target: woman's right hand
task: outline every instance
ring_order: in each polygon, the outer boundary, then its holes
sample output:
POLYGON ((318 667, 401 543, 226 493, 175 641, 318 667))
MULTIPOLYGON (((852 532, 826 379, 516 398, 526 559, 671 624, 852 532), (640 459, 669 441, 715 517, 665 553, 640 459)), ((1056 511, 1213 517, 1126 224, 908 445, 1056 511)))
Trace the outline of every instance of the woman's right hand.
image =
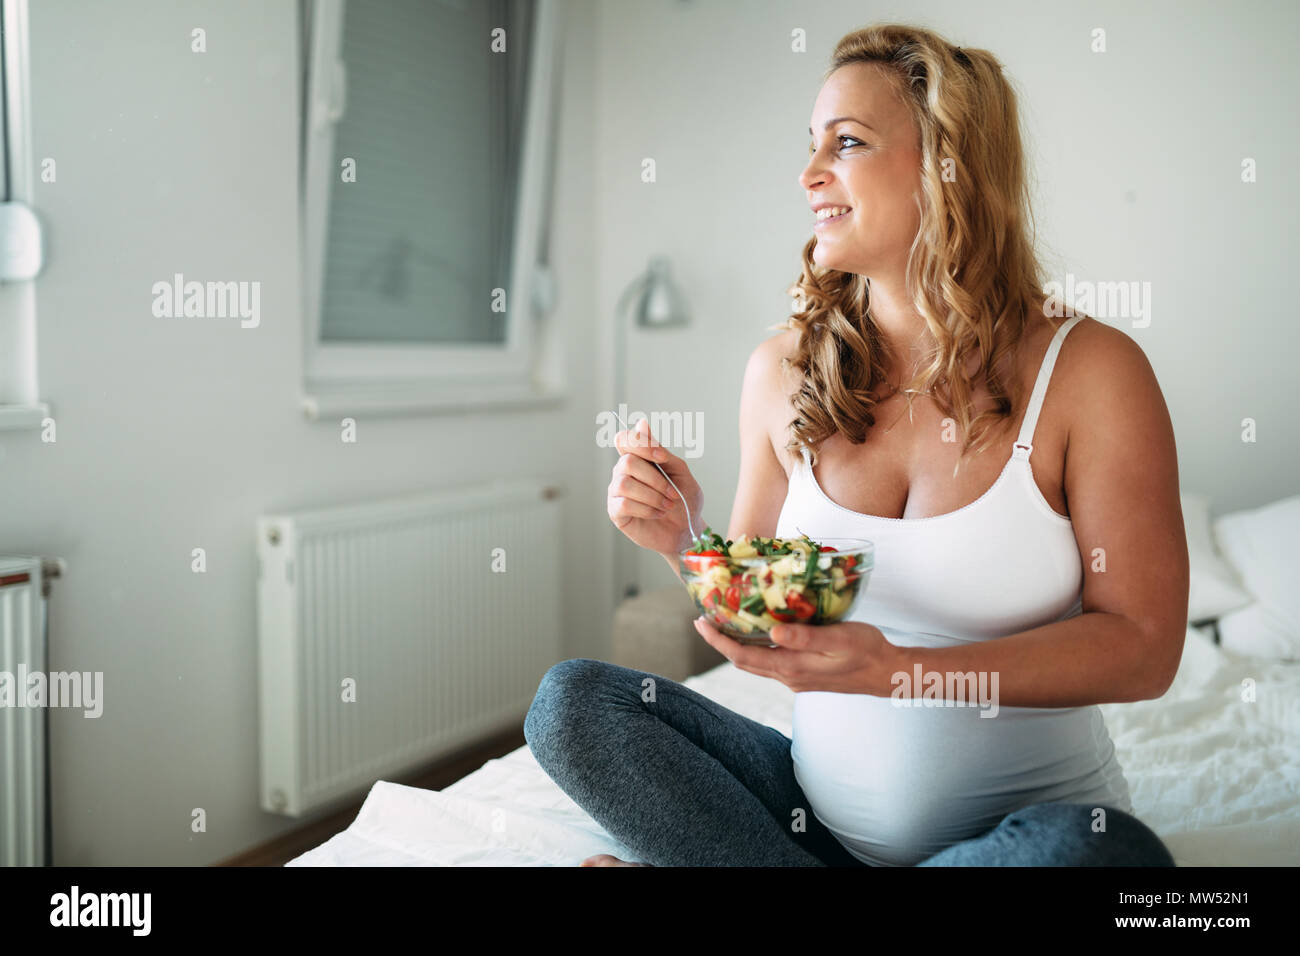
POLYGON ((691 545, 691 534, 682 499, 652 462, 657 461, 681 491, 691 508, 691 517, 699 533, 703 499, 702 491, 683 460, 664 449, 650 434, 648 422, 642 418, 633 429, 620 431, 616 436, 616 446, 621 455, 612 472, 612 479, 608 488, 607 511, 614 524, 630 541, 658 553, 676 555, 691 545))

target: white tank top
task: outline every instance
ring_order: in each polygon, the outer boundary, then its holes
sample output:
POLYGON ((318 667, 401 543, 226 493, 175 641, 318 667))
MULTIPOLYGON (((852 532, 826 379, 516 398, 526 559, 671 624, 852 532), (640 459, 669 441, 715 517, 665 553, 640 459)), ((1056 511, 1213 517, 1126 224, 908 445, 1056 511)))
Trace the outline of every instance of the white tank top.
MULTIPOLYGON (((1129 790, 1098 707, 1044 708, 1000 707, 995 717, 982 717, 978 706, 898 707, 890 697, 822 692, 795 694, 792 755, 795 774, 816 816, 857 859, 876 865, 910 865, 997 825, 1008 813, 1037 802, 1075 802, 1110 805, 1132 813, 1129 790)), ((874 565, 865 594, 849 618, 878 626, 892 645, 938 647, 994 639, 1081 614, 1082 566, 1071 520, 1053 511, 1034 482, 1030 461, 1034 429, 1057 354, 1066 334, 1082 317, 1074 317, 1059 327, 1044 357, 1012 455, 994 485, 976 501, 953 512, 927 518, 898 519, 860 514, 832 502, 815 482, 807 449, 793 470, 775 536, 860 537, 875 543, 874 565)))

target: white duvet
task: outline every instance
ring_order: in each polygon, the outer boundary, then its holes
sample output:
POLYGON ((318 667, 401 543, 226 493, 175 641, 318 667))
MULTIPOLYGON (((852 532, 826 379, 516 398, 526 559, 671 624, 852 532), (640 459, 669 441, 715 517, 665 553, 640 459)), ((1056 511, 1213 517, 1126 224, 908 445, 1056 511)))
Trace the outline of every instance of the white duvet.
MULTIPOLYGON (((1134 812, 1164 840, 1179 866, 1300 865, 1300 665, 1240 656, 1219 648, 1203 633, 1189 627, 1180 669, 1171 690, 1159 700, 1100 707, 1131 790, 1134 812), (1254 701, 1242 700, 1252 683, 1254 701)), ((384 782, 376 782, 350 828, 287 864, 291 866, 570 866, 595 853, 632 856, 551 781, 524 746, 438 792, 384 782)), ((781 683, 740 671, 728 663, 684 681, 685 685, 748 717, 790 734, 793 693, 781 683)))

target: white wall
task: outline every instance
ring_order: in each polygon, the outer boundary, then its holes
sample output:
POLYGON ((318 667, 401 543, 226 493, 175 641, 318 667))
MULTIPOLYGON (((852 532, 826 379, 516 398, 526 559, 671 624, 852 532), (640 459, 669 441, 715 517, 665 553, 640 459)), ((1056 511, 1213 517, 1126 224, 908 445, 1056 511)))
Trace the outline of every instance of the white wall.
MULTIPOLYGON (((841 34, 874 19, 916 19, 964 44, 994 50, 1018 82, 1038 157, 1040 231, 1076 276, 1152 281, 1155 310, 1150 328, 1130 331, 1155 365, 1175 421, 1184 489, 1209 492, 1219 513, 1295 492, 1298 428, 1287 404, 1295 324, 1284 288, 1295 251, 1296 184, 1283 164, 1298 150, 1290 100, 1298 69, 1287 56, 1299 15, 1291 4, 1118 4, 907 4, 573 0, 568 6, 557 246, 562 341, 573 397, 560 409, 361 419, 359 444, 343 445, 331 424, 305 422, 298 411, 301 325, 296 229, 298 94, 294 2, 84 3, 44 0, 31 6, 34 154, 58 160, 58 183, 38 185, 36 205, 48 231, 49 265, 38 286, 41 391, 58 420, 58 443, 42 444, 35 432, 0 432, 0 552, 64 556, 70 571, 54 588, 52 669, 105 671, 106 713, 97 721, 51 712, 57 864, 201 864, 221 859, 296 825, 257 809, 254 519, 257 515, 525 472, 566 485, 568 654, 605 656, 611 607, 611 536, 603 495, 616 454, 593 446, 596 412, 622 399, 635 409, 703 413, 705 454, 692 464, 707 492, 706 518, 725 528, 737 478, 736 412, 744 358, 782 317, 810 219, 797 178, 806 154, 806 127, 827 55, 841 34), (683 332, 632 333, 626 394, 612 395, 612 315, 619 294, 654 253, 668 254, 696 315, 683 332), (263 321, 257 330, 151 316, 150 284, 174 273, 262 281, 263 321), (1259 184, 1236 181, 1241 156, 1259 160, 1259 184), (1107 28, 1110 53, 1086 53, 1091 27, 1107 28), (1238 427, 1246 415, 1259 421, 1259 442, 1243 446, 1238 427), (191 27, 208 29, 208 54, 189 53, 191 27), (207 548, 208 573, 190 573, 190 549, 207 548), (788 51, 793 28, 808 30, 809 52, 788 51), (192 808, 207 809, 208 833, 190 833, 192 808), (656 158, 658 182, 640 182, 641 159, 656 158)), ((644 586, 673 581, 660 558, 641 561, 644 586)))
POLYGON ((566 486, 564 532, 574 574, 566 581, 566 633, 571 657, 605 654, 610 609, 590 597, 604 570, 593 546, 608 526, 602 489, 595 485, 591 273, 594 198, 589 187, 592 5, 576 3, 568 64, 557 243, 563 342, 572 391, 565 407, 359 420, 358 444, 341 443, 337 424, 305 422, 299 410, 301 324, 297 240, 298 134, 296 2, 136 2, 105 5, 45 0, 31 5, 33 155, 57 160, 57 183, 39 184, 35 205, 47 228, 49 261, 38 287, 40 385, 57 421, 57 443, 44 445, 35 431, 0 432, 0 552, 59 555, 70 567, 53 591, 51 670, 104 671, 106 707, 97 721, 51 710, 56 864, 203 864, 224 858, 300 824, 262 812, 257 805, 257 689, 254 521, 260 513, 398 494, 512 474, 531 475, 566 486), (179 271, 196 278, 261 280, 262 325, 152 317, 150 285, 179 271), (189 53, 189 32, 196 25, 207 29, 207 54, 189 53), (190 551, 206 548, 208 573, 191 573, 190 551), (191 810, 207 810, 207 833, 190 832, 191 810))
MULTIPOLYGON (((1297 248, 1294 216, 1300 191, 1288 165, 1300 146, 1292 101, 1300 76, 1292 48, 1300 21, 1296 4, 1191 2, 921 2, 905 3, 651 0, 608 4, 600 21, 598 115, 601 213, 597 221, 608 267, 599 273, 599 303, 605 311, 651 251, 669 255, 698 316, 693 329, 633 334, 627 402, 634 408, 704 414, 704 456, 691 466, 705 488, 707 520, 725 531, 738 476, 737 406, 744 363, 752 349, 789 310, 783 291, 798 274, 799 253, 811 230, 811 218, 797 177, 806 161, 808 119, 830 54, 841 35, 872 22, 894 20, 928 25, 961 46, 987 48, 1000 58, 1018 88, 1038 180, 1037 220, 1049 270, 1094 281, 1149 280, 1153 293, 1150 327, 1112 319, 1141 345, 1159 377, 1176 431, 1182 489, 1210 494, 1215 513, 1254 506, 1300 491, 1300 426, 1292 409, 1297 324, 1288 287, 1297 248), (1241 158, 1256 158, 1260 181, 1250 186, 1238 181, 1241 158), (1107 30, 1107 53, 1088 51, 1093 27, 1107 30), (639 161, 656 159, 658 182, 641 183, 639 161), (790 52, 792 29, 807 31, 808 53, 790 52), (1241 442, 1241 420, 1256 419, 1258 442, 1241 442)), ((673 580, 661 558, 641 556, 644 587, 673 580)))

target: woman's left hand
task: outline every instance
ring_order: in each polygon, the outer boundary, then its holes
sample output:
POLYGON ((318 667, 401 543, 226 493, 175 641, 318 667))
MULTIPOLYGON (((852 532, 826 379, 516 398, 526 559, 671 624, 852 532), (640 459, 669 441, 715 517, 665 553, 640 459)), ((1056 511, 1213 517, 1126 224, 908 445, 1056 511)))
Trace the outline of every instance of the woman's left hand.
POLYGON ((778 680, 795 692, 814 691, 869 694, 888 698, 893 691, 892 674, 900 667, 899 648, 887 641, 878 627, 862 622, 846 622, 822 625, 776 624, 769 635, 776 648, 741 644, 716 629, 702 615, 695 620, 695 626, 707 642, 742 670, 778 680))

